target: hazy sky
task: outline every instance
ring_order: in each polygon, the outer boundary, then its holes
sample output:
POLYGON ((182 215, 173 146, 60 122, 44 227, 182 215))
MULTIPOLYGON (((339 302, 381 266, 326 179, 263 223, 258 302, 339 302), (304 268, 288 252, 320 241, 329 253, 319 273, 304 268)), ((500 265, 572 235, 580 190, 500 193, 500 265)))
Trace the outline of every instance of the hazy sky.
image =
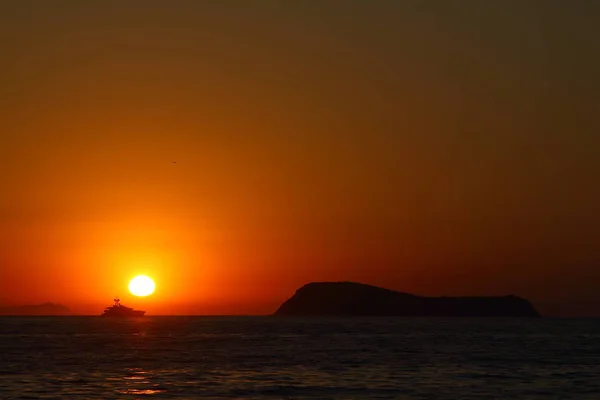
POLYGON ((600 303, 600 185, 600 1, 445 1, 193 1, 86 1, 4 0, 0 8, 0 301, 19 303, 59 301, 79 312, 98 312, 118 294, 152 313, 268 313, 302 284, 316 280, 353 280, 426 295, 518 294, 529 298, 544 312, 575 315, 596 312, 600 303), (147 273, 157 280, 157 294, 145 301, 126 298, 126 282, 137 273, 147 273))

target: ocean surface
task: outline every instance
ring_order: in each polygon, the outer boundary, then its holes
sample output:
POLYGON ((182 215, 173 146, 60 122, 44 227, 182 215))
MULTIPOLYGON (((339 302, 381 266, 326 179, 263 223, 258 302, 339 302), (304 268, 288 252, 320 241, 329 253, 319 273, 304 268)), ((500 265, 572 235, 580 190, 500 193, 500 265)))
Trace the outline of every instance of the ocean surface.
POLYGON ((159 399, 166 398, 189 399, 207 398, 274 399, 600 399, 600 320, 550 319, 324 318, 301 319, 265 317, 149 317, 127 320, 114 320, 97 317, 0 317, 0 399, 159 399))

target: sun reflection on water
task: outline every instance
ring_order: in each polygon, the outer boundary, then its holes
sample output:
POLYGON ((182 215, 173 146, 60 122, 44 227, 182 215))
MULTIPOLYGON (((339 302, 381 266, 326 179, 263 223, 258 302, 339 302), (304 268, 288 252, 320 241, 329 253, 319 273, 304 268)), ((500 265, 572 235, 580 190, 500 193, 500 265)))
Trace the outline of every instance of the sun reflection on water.
POLYGON ((152 395, 166 392, 166 389, 161 387, 156 383, 152 383, 152 379, 154 378, 153 374, 140 368, 126 368, 126 375, 122 377, 122 379, 128 387, 117 390, 117 393, 129 395, 152 395))

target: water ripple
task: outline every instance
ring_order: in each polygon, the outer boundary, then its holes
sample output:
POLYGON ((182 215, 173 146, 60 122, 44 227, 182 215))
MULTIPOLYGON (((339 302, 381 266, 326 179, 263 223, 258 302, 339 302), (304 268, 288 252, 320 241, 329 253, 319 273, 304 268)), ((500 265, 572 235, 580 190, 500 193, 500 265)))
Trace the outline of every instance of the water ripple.
POLYGON ((0 318, 0 399, 49 399, 70 398, 93 399, 122 398, 209 398, 378 399, 475 399, 556 398, 599 399, 600 390, 600 321, 592 320, 396 319, 373 318, 347 319, 205 318, 150 317, 139 320, 115 321, 98 318, 0 318))

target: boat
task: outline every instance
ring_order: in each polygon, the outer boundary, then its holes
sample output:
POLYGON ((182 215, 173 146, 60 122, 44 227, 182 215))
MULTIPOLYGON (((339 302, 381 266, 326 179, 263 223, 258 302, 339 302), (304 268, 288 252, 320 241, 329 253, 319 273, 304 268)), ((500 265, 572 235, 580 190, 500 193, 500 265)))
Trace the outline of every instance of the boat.
POLYGON ((145 312, 140 310, 135 310, 122 304, 121 303, 119 298, 114 298, 114 305, 106 308, 101 316, 106 317, 140 317, 144 316, 145 312))

